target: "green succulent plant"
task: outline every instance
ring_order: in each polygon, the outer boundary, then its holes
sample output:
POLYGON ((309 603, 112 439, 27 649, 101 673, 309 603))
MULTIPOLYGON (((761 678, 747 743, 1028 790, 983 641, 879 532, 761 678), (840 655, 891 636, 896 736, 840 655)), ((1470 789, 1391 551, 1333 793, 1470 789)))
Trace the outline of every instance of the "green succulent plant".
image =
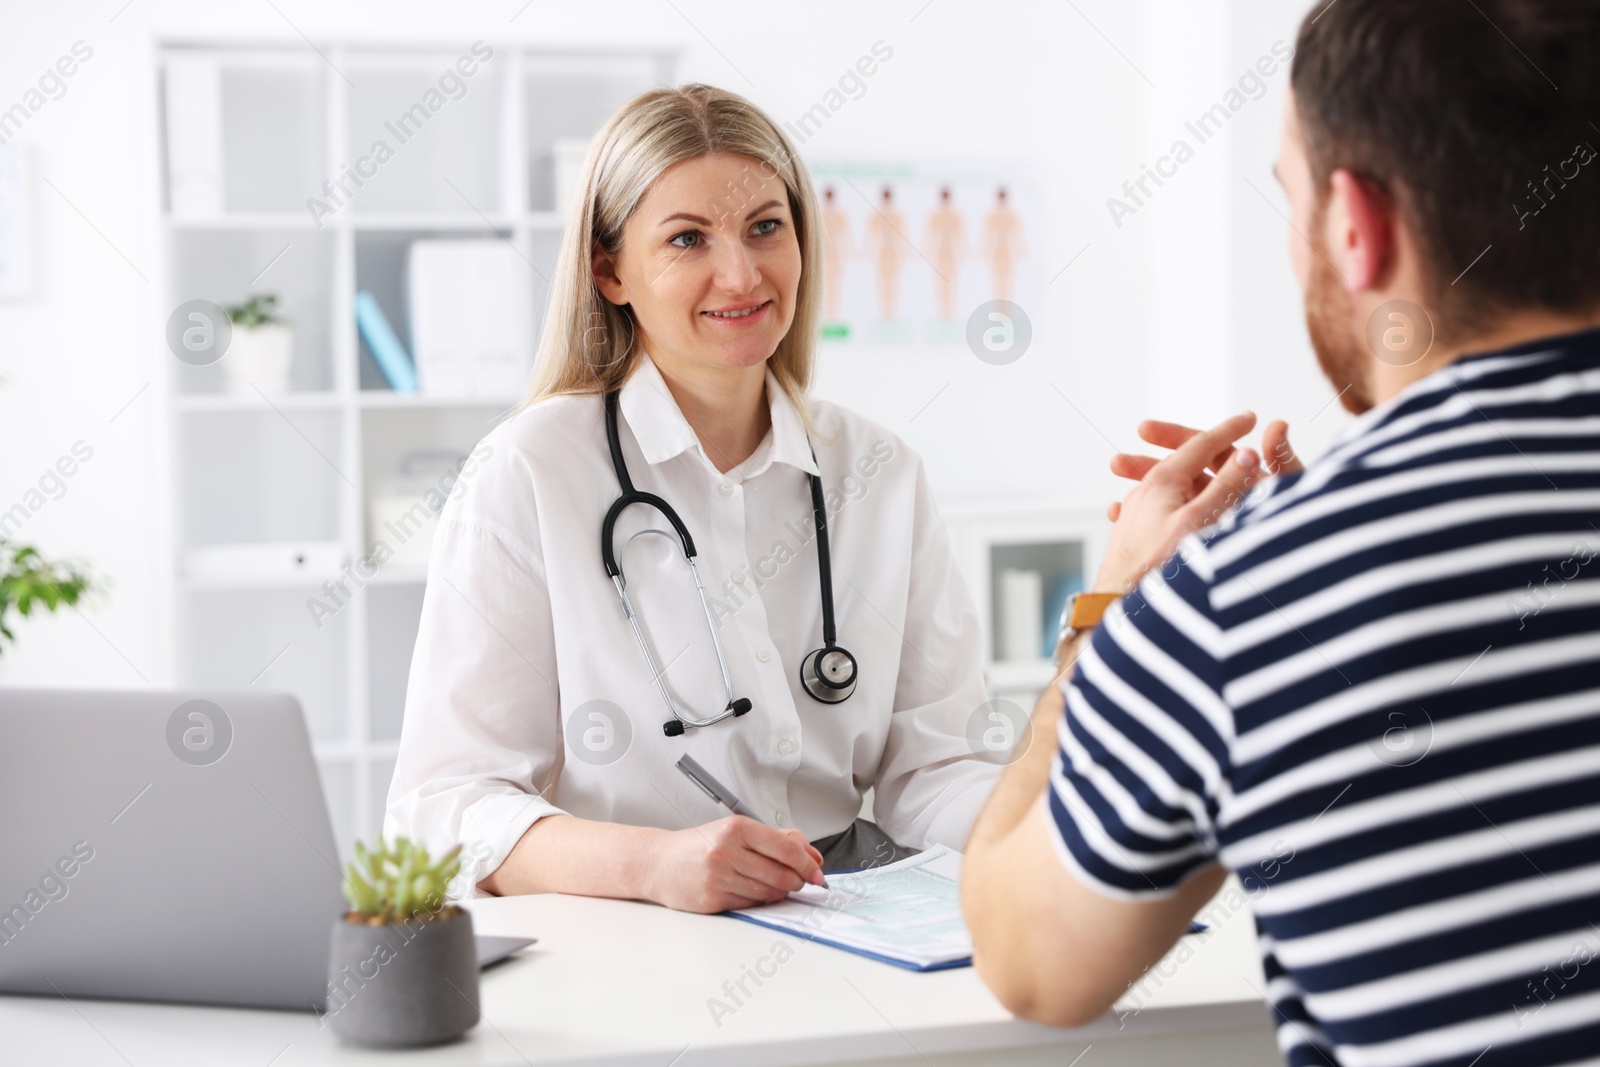
POLYGON ((288 322, 277 310, 278 297, 276 294, 253 294, 240 304, 224 306, 223 310, 235 326, 251 329, 261 326, 288 322))
POLYGON ((404 837, 399 837, 389 844, 380 839, 376 849, 370 850, 359 842, 354 845, 354 861, 347 863, 343 889, 355 912, 375 924, 432 918, 446 911, 445 895, 448 883, 459 872, 461 847, 457 845, 437 861, 431 861, 426 849, 404 837))

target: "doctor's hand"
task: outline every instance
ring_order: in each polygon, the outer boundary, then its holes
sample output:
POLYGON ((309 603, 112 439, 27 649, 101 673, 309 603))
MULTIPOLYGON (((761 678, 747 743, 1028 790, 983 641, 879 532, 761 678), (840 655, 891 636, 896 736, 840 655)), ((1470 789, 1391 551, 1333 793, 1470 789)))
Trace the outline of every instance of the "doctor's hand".
POLYGON ((744 816, 735 815, 684 830, 666 832, 651 856, 651 868, 646 884, 646 898, 677 910, 711 913, 776 901, 807 884, 822 884, 821 855, 798 829, 780 830, 744 816))
MULTIPOLYGON (((1120 594, 1128 593, 1148 571, 1170 558, 1183 538, 1219 520, 1262 476, 1260 457, 1249 448, 1236 448, 1234 442, 1254 428, 1256 416, 1249 412, 1229 418, 1204 433, 1174 424, 1148 421, 1140 425, 1140 435, 1148 442, 1175 450, 1162 458, 1120 453, 1111 460, 1113 473, 1139 481, 1120 504, 1113 504, 1107 514, 1116 523, 1093 591, 1120 594)), ((1273 423, 1263 442, 1272 450, 1279 470, 1298 469, 1299 463, 1288 447, 1285 424, 1273 423)))

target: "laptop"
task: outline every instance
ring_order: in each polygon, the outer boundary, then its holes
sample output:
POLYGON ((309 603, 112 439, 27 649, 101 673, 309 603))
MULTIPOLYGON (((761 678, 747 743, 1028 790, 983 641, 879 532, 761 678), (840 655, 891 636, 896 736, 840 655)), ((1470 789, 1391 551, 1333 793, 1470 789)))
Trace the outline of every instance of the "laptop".
MULTIPOLYGON (((348 908, 341 893, 342 869, 300 705, 293 696, 271 693, 0 689, 0 920, 0 992, 311 1010, 324 1010, 331 923, 348 908)), ((489 955, 499 958, 529 942, 499 938, 489 955)))

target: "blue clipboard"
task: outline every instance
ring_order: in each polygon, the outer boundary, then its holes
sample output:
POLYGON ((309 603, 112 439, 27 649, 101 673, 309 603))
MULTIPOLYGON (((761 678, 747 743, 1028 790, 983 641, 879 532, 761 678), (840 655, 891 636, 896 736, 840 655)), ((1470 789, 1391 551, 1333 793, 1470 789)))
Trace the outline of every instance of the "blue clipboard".
POLYGON ((876 953, 782 925, 766 922, 752 917, 725 911, 727 916, 829 946, 915 972, 922 973, 971 966, 972 960, 971 955, 957 959, 930 965, 919 965, 906 960, 876 953))
MULTIPOLYGON (((973 957, 969 956, 930 965, 919 965, 906 960, 877 953, 841 943, 818 935, 807 933, 789 926, 766 922, 750 916, 729 911, 721 914, 736 919, 826 945, 918 973, 925 973, 971 966, 973 957)), ((1210 929, 1206 924, 1191 922, 1185 936, 1205 932, 1210 929)), ((831 874, 850 872, 827 872, 831 874)))

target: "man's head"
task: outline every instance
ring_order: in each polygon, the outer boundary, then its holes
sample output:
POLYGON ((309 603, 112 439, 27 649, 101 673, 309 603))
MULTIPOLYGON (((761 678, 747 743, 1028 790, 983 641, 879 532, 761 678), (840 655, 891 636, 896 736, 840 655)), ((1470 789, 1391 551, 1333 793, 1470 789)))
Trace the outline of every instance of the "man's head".
POLYGON ((1291 258, 1305 294, 1308 326, 1320 362, 1350 411, 1365 411, 1402 381, 1475 346, 1514 320, 1580 318, 1600 313, 1600 3, 1577 0, 1334 0, 1309 12, 1298 36, 1277 171, 1292 204, 1291 258))

